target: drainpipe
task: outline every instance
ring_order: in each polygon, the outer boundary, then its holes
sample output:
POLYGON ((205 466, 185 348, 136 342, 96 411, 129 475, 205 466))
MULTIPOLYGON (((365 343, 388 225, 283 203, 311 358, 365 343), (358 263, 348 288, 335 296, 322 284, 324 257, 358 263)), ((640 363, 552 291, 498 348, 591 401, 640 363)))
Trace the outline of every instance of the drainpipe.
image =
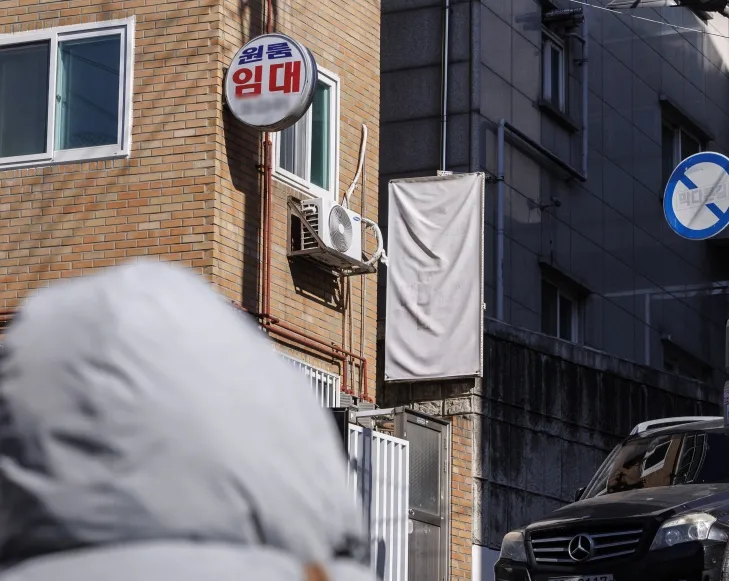
POLYGON ((450 13, 451 7, 450 0, 445 0, 444 5, 444 13, 442 57, 442 102, 441 125, 441 152, 440 169, 446 172, 447 131, 448 84, 449 62, 449 31, 450 13))
POLYGON ((582 24, 583 40, 582 71, 582 171, 582 175, 586 180, 588 177, 588 110, 589 92, 588 57, 589 35, 587 16, 587 11, 583 9, 583 20, 582 24))
POLYGON ((588 58, 589 31, 587 21, 587 13, 583 9, 581 28, 581 34, 570 33, 565 36, 574 38, 582 44, 582 58, 577 62, 581 66, 582 88, 582 128, 581 135, 582 139, 581 156, 581 173, 585 180, 587 179, 588 167, 588 111, 589 89, 588 85, 589 81, 588 58))
POLYGON ((644 301, 645 317, 644 340, 644 363, 647 367, 651 365, 651 302, 652 296, 650 292, 645 294, 644 301))
POLYGON ((502 119, 498 124, 497 145, 497 198, 496 211, 497 215, 496 248, 496 318, 500 321, 504 321, 504 234, 504 152, 506 119, 502 119))

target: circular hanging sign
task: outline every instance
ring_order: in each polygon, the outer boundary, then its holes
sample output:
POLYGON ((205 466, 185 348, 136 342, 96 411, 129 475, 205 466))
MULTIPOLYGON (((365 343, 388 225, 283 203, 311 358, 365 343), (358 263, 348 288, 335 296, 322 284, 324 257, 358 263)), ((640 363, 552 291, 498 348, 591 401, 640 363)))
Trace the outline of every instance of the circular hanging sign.
POLYGON ((729 225, 729 158, 721 154, 713 152, 702 152, 693 155, 682 161, 674 170, 666 186, 663 203, 665 216, 670 227, 682 237, 693 240, 704 240, 717 235, 729 225))
POLYGON ((280 131, 295 124, 306 112, 313 99, 317 83, 317 67, 312 52, 291 38, 281 34, 266 34, 252 39, 236 53, 227 72, 225 82, 225 92, 227 104, 234 116, 245 125, 264 131, 280 131))

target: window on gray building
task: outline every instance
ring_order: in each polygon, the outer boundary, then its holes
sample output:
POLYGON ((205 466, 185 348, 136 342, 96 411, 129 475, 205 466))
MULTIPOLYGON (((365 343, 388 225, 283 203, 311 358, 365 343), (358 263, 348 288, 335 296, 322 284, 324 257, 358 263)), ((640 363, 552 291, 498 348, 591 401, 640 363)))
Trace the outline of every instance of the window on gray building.
POLYGON ((662 128, 662 161, 663 183, 665 185, 674 169, 680 162, 690 156, 703 150, 703 145, 701 140, 680 124, 664 121, 662 128))
POLYGON ((543 84, 542 91, 544 100, 561 112, 566 112, 567 78, 567 71, 566 48, 564 42, 555 34, 544 28, 543 35, 542 68, 542 78, 543 84))
POLYGON ((579 302, 575 297, 548 280, 542 280, 541 295, 542 311, 541 315, 542 321, 542 332, 570 342, 578 342, 579 314, 579 302))

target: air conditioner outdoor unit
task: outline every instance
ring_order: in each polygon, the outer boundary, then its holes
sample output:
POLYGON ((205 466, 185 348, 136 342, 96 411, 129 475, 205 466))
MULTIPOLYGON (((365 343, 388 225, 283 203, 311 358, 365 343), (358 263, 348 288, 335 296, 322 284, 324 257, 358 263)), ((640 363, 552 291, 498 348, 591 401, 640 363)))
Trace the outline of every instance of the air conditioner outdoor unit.
MULTIPOLYGON (((301 201, 302 212, 306 218, 309 225, 317 234, 326 246, 357 261, 362 261, 362 223, 360 215, 344 207, 332 200, 320 198, 301 201)), ((314 249, 318 247, 317 241, 302 223, 301 230, 301 240, 302 250, 314 249)))

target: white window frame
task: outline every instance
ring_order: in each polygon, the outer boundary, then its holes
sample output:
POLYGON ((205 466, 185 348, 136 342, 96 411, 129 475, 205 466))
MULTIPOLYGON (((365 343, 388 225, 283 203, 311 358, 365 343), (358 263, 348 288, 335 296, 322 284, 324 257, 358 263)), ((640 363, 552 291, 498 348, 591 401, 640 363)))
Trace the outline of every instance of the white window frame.
POLYGON ((567 65, 566 48, 564 42, 548 30, 544 29, 543 33, 542 56, 542 95, 544 100, 556 107, 562 112, 566 112, 567 74, 567 65), (556 99, 552 94, 552 75, 555 73, 552 71, 551 48, 556 48, 560 55, 561 70, 557 73, 559 76, 559 94, 556 99))
POLYGON ((8 34, 0 34, 0 49, 8 46, 48 41, 50 53, 49 73, 46 153, 0 158, 0 170, 24 167, 125 157, 129 157, 131 145, 133 70, 134 62, 135 16, 121 20, 105 21, 8 34), (121 37, 120 66, 123 76, 120 82, 120 92, 118 140, 117 144, 64 150, 55 150, 57 88, 58 44, 63 41, 111 35, 116 33, 121 37))
POLYGON ((542 281, 556 289, 557 297, 556 323, 557 325, 555 337, 560 340, 567 341, 571 343, 579 343, 580 339, 580 335, 579 331, 580 325, 580 321, 582 314, 581 303, 575 296, 563 290, 561 286, 546 278, 542 281), (561 317, 560 319, 561 301, 562 296, 572 304, 571 333, 572 336, 570 340, 560 338, 560 333, 561 317))
MULTIPOLYGON (((339 179, 339 154, 340 124, 340 80, 338 75, 321 67, 318 67, 318 80, 330 88, 332 97, 332 101, 330 105, 330 139, 331 157, 329 183, 329 190, 324 189, 280 167, 280 133, 273 134, 274 156, 275 156, 273 177, 278 180, 312 198, 317 197, 331 199, 337 199, 339 179)), ((310 143, 311 127, 311 108, 309 108, 302 119, 307 125, 307 143, 310 143)), ((307 175, 310 170, 311 157, 310 152, 307 158, 307 175)))

